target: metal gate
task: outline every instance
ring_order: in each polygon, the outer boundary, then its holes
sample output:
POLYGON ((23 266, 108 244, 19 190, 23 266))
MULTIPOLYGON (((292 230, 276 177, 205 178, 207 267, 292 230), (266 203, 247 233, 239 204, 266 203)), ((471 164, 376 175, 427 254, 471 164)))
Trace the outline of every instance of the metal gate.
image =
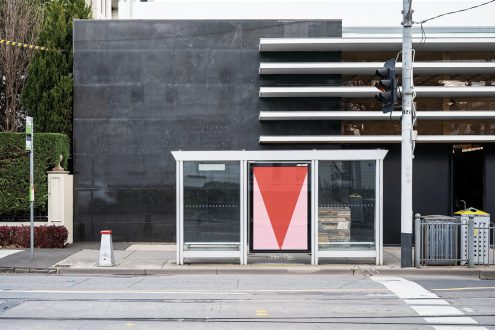
POLYGON ((494 223, 477 222, 472 219, 465 221, 458 218, 438 215, 430 216, 422 216, 416 213, 415 226, 415 266, 424 265, 467 265, 472 268, 475 264, 482 265, 495 265, 495 246, 492 244, 495 236, 495 227, 494 223))

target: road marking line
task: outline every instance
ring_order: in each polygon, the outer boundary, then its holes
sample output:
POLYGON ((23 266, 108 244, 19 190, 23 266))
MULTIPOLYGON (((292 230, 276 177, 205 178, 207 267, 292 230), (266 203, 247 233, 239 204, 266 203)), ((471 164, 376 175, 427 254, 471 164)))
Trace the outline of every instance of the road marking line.
POLYGON ((30 290, 0 289, 0 293, 6 292, 15 293, 67 293, 90 294, 96 294, 100 293, 104 294, 111 293, 127 293, 150 294, 168 294, 172 293, 177 294, 195 293, 202 294, 207 294, 244 295, 253 292, 260 293, 264 292, 285 293, 285 292, 289 293, 293 292, 297 293, 316 292, 326 292, 330 293, 335 292, 378 292, 383 293, 388 291, 381 288, 380 289, 364 288, 361 289, 357 288, 344 288, 342 289, 256 289, 234 290, 219 291, 197 290, 171 291, 143 290, 130 290, 126 291, 112 290, 70 290, 72 289, 64 290, 30 290))
MULTIPOLYGON (((400 277, 395 277, 375 276, 370 278, 383 285, 400 298, 414 310, 419 316, 427 316, 423 319, 428 323, 445 324, 479 324, 473 318, 464 316, 460 317, 427 317, 435 315, 441 316, 456 315, 465 315, 462 311, 452 306, 447 306, 448 302, 440 298, 435 294, 427 290, 418 284, 400 277), (428 300, 430 302, 435 301, 437 302, 425 305, 428 300)), ((487 329, 483 327, 476 327, 476 329, 487 329)))
POLYGON ((448 305, 450 304, 446 301, 442 299, 405 299, 404 302, 409 305, 448 305))
MULTIPOLYGON (((434 323, 438 324, 438 323, 459 324, 477 324, 477 322, 473 319, 469 317, 425 317, 427 318, 423 318, 429 323, 434 323)), ((475 327, 479 330, 480 329, 485 329, 482 327, 475 327)))
POLYGON ((448 288, 432 289, 432 291, 453 291, 470 290, 482 290, 491 289, 495 289, 495 286, 490 286, 492 287, 468 287, 452 288, 448 288))
POLYGON ((347 288, 339 289, 335 288, 337 289, 255 289, 235 290, 231 290, 229 291, 236 292, 304 292, 358 292, 386 292, 386 290, 382 289, 364 288, 358 289, 360 288, 347 288))
POLYGON ((458 309, 454 307, 450 306, 413 306, 409 306, 414 309, 419 315, 424 316, 438 316, 459 315, 464 315, 464 313, 458 309))
POLYGON ((266 310, 263 310, 259 309, 261 310, 256 310, 256 315, 259 316, 268 316, 268 314, 266 310))
POLYGON ((205 294, 228 295, 244 295, 247 293, 237 292, 220 292, 199 290, 179 291, 165 291, 133 290, 124 291, 112 290, 18 290, 0 289, 0 293, 52 293, 75 294, 205 294))
POLYGON ((480 330, 481 328, 477 326, 464 326, 466 325, 460 326, 454 326, 448 325, 450 326, 439 325, 441 326, 433 326, 434 329, 439 330, 480 330))

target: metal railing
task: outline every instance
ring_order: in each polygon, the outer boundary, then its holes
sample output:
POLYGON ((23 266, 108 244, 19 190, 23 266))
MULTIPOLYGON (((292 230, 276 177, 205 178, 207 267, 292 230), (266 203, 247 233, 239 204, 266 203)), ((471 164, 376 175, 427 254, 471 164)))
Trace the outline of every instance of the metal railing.
POLYGON ((436 215, 424 216, 416 214, 415 219, 415 249, 414 258, 415 266, 426 265, 467 265, 472 268, 476 265, 491 266, 495 266, 495 248, 494 244, 495 234, 495 225, 488 221, 480 221, 472 217, 468 219, 462 219, 453 217, 436 215))

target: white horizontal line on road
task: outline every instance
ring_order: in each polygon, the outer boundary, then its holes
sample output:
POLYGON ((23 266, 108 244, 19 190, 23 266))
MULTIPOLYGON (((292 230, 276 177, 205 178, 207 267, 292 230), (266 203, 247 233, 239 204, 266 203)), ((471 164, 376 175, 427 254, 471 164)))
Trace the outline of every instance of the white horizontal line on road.
POLYGON ((69 290, 18 290, 0 289, 0 293, 54 293, 75 294, 73 293, 82 294, 160 294, 204 294, 235 295, 241 295, 253 292, 261 293, 262 292, 291 292, 295 293, 299 292, 303 293, 308 292, 383 292, 387 291, 383 289, 361 288, 344 288, 340 289, 336 288, 334 289, 256 289, 234 290, 219 291, 197 290, 169 291, 145 290, 69 290))
MULTIPOLYGON (((473 319, 469 317, 426 317, 424 318, 428 323, 432 323, 439 324, 437 323, 454 324, 477 324, 477 322, 473 319)), ((476 329, 486 329, 483 327, 476 327, 476 329)))
POLYGON ((387 291, 382 289, 360 288, 344 288, 340 289, 336 288, 334 289, 253 289, 239 290, 235 290, 237 293, 237 291, 242 292, 382 292, 387 291))
POLYGON ((456 329, 463 330, 478 330, 483 329, 483 327, 475 326, 467 326, 463 325, 461 326, 443 325, 439 325, 441 326, 433 326, 434 329, 439 330, 458 330, 456 329))
POLYGON ((446 301, 442 299, 406 299, 403 301, 407 304, 412 305, 447 305, 450 304, 446 301))
POLYGON ((227 291, 223 292, 217 291, 193 290, 179 291, 160 291, 138 290, 16 290, 0 289, 0 293, 51 293, 74 294, 192 294, 207 294, 230 295, 242 295, 246 293, 227 291))
POLYGON ((458 309, 454 307, 450 306, 426 305, 422 305, 424 306, 411 306, 419 315, 424 316, 439 316, 460 315, 464 315, 464 313, 458 309))

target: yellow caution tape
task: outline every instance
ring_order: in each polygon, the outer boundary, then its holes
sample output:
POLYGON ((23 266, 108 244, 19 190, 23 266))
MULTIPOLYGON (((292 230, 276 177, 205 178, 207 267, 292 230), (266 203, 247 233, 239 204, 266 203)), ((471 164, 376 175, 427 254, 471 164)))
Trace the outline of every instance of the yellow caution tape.
POLYGON ((29 44, 19 42, 9 41, 11 40, 0 39, 0 44, 3 44, 17 47, 29 49, 44 51, 60 51, 62 50, 52 49, 45 47, 29 44))
POLYGON ((466 214, 471 215, 489 215, 489 214, 483 211, 473 208, 469 208, 467 209, 458 211, 453 214, 462 215, 466 214))

